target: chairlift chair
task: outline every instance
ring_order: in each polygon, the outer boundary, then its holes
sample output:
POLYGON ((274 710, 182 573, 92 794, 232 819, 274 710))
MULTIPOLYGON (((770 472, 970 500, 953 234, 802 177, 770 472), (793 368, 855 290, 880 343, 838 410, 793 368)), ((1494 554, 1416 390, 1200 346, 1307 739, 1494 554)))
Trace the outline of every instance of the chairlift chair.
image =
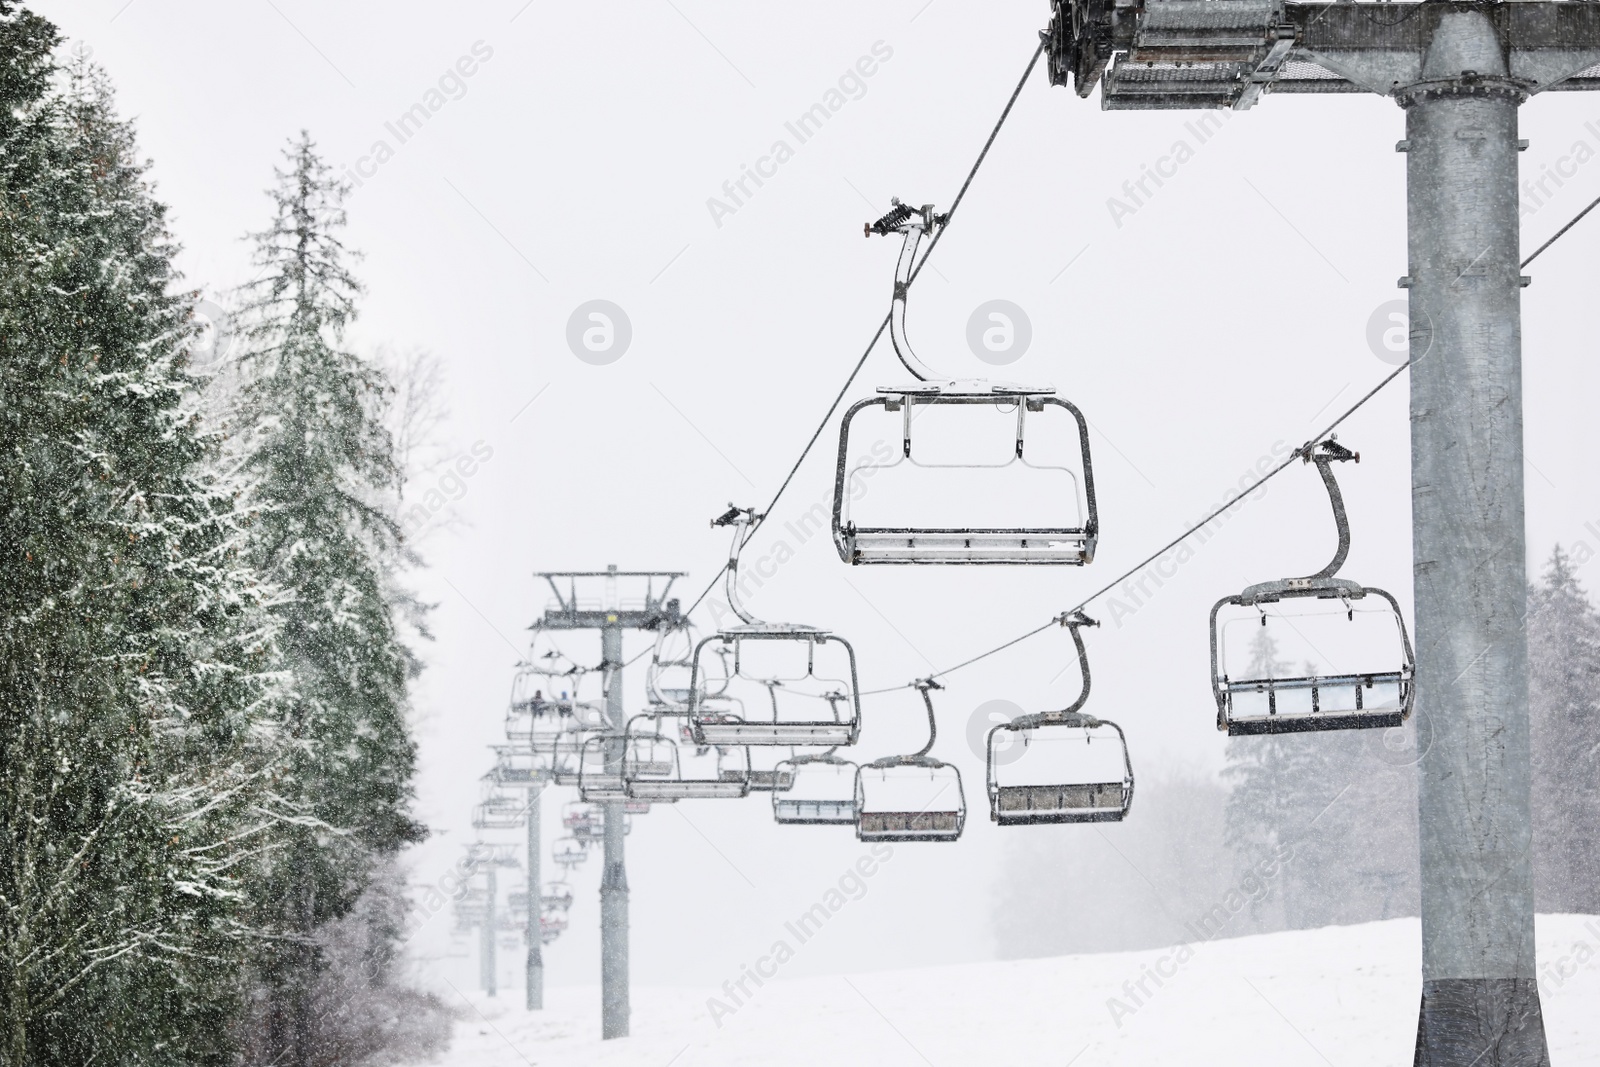
MULTIPOLYGON (((603 804, 580 801, 565 804, 562 813, 562 824, 569 835, 585 844, 603 841, 606 822, 606 810, 603 804)), ((631 832, 631 820, 625 812, 623 824, 625 836, 631 832)))
POLYGON ((856 791, 857 764, 836 756, 831 748, 827 752, 797 755, 780 763, 777 768, 787 771, 790 782, 788 790, 772 792, 774 822, 787 825, 853 825, 857 822, 856 791))
MULTIPOLYGON (((918 246, 925 235, 941 229, 946 219, 929 205, 915 210, 895 199, 892 211, 865 228, 868 235, 902 234, 903 244, 897 264, 890 318, 891 338, 898 358, 917 380, 912 384, 879 388, 878 396, 859 401, 847 410, 841 424, 831 528, 840 559, 852 564, 1039 564, 1082 565, 1092 562, 1097 547, 1098 517, 1087 423, 1078 407, 1056 395, 1053 386, 951 379, 925 364, 912 350, 906 332, 906 303, 918 246), (1025 522, 1017 525, 959 526, 914 521, 895 526, 858 523, 851 515, 850 500, 862 477, 903 465, 908 469, 977 471, 1013 467, 1053 473, 1068 492, 1045 498, 1033 490, 1015 504, 1025 522), (1015 414, 1015 432, 1008 456, 985 462, 922 459, 913 449, 913 425, 919 411, 937 407, 954 411, 990 407, 1015 414), (852 460, 851 435, 858 417, 873 407, 900 416, 900 454, 891 460, 852 460), (1075 443, 1077 455, 1039 463, 1025 447, 1030 415, 1043 420, 1056 408, 1072 419, 1059 430, 1075 443)), ((946 489, 923 499, 967 498, 946 489)))
POLYGON ((671 802, 686 799, 734 799, 746 796, 751 791, 748 752, 742 747, 707 747, 700 752, 673 739, 674 728, 664 728, 659 717, 640 715, 629 721, 629 744, 623 765, 623 777, 627 794, 635 800, 671 802), (663 752, 670 754, 670 768, 667 774, 641 774, 633 756, 645 753, 654 758, 663 752))
POLYGON ((570 885, 563 881, 554 881, 544 884, 541 893, 541 909, 547 911, 559 910, 564 911, 570 909, 573 899, 573 893, 570 885))
POLYGON ((747 758, 750 764, 749 774, 750 790, 754 792, 782 793, 791 789, 794 783, 793 759, 795 755, 795 748, 782 749, 772 746, 759 746, 746 750, 747 758))
POLYGON ((537 788, 550 778, 550 764, 548 758, 523 746, 509 744, 490 746, 496 755, 496 762, 491 774, 496 785, 505 788, 525 787, 537 788))
POLYGON ((1125 735, 1118 724, 1081 713, 1090 693, 1090 669, 1080 628, 1099 625, 1078 610, 1063 619, 1061 624, 1070 630, 1078 656, 1082 682, 1078 698, 1066 709, 1021 716, 990 728, 986 746, 986 783, 992 820, 1002 826, 1119 821, 1127 815, 1133 799, 1134 777, 1125 735), (1001 747, 1005 740, 1021 743, 1021 751, 1001 747))
POLYGON ((738 589, 739 557, 757 517, 752 510, 732 507, 712 524, 733 527, 733 544, 725 574, 726 601, 743 625, 724 628, 697 643, 692 664, 690 722, 695 743, 722 746, 841 746, 854 744, 859 736, 860 710, 855 653, 849 642, 837 635, 808 625, 766 623, 754 618, 743 608, 738 589), (723 661, 723 654, 732 655, 721 694, 712 693, 710 664, 723 661))
POLYGON ((574 837, 568 836, 556 839, 552 847, 552 859, 555 864, 566 869, 574 869, 584 863, 588 857, 588 853, 583 842, 574 837))
POLYGON ((1316 464, 1329 497, 1338 534, 1338 545, 1331 563, 1313 575, 1261 583, 1218 601, 1210 614, 1212 685, 1218 709, 1217 727, 1232 736, 1399 726, 1409 717, 1414 701, 1415 657, 1399 604, 1389 592, 1335 576, 1348 556, 1351 538, 1343 497, 1331 469, 1334 462, 1359 461, 1359 455, 1330 439, 1301 448, 1302 461, 1316 464), (1256 645, 1251 663, 1242 669, 1229 665, 1230 633, 1237 663, 1240 641, 1257 625, 1306 647, 1309 661, 1300 672, 1269 660, 1276 639, 1256 645))
POLYGON ((598 734, 585 739, 582 746, 577 784, 580 798, 589 802, 622 801, 628 799, 622 767, 626 761, 626 739, 610 734, 598 734), (620 745, 625 747, 620 758, 613 757, 608 749, 620 745))
POLYGON ((869 842, 957 841, 965 823, 966 806, 959 768, 928 755, 938 735, 930 691, 942 687, 930 677, 914 683, 925 701, 929 723, 929 741, 920 751, 911 755, 882 758, 859 766, 855 780, 856 827, 858 840, 869 842))
POLYGON ((483 778, 485 788, 482 801, 474 808, 472 823, 476 829, 514 829, 522 826, 527 810, 526 799, 518 793, 507 792, 499 786, 496 772, 492 771, 483 778))

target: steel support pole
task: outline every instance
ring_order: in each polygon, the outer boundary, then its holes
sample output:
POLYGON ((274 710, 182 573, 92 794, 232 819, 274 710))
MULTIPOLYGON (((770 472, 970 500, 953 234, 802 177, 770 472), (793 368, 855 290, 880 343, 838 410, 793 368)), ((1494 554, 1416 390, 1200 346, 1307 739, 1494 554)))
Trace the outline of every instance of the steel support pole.
MULTIPOLYGON (((629 1036, 628 888, 625 868, 624 835, 625 805, 619 801, 609 801, 604 804, 604 868, 601 885, 602 987, 602 1039, 611 1039, 629 1036)), ((626 726, 622 681, 622 628, 615 615, 609 617, 602 631, 602 653, 608 725, 619 737, 626 726)), ((623 746, 620 740, 607 745, 607 774, 621 774, 623 746)))
POLYGON ((497 994, 496 953, 496 924, 497 871, 491 860, 486 870, 487 894, 486 907, 480 943, 480 974, 482 986, 487 996, 493 997, 497 994))
POLYGON ((1487 15, 1463 6, 1445 12, 1426 51, 1421 82, 1395 92, 1406 112, 1411 350, 1412 489, 1418 707, 1432 741, 1418 763, 1423 987, 1415 1063, 1421 1067, 1546 1067, 1549 1063, 1536 984, 1532 888, 1527 657, 1517 149, 1517 110, 1526 94, 1508 79, 1503 48, 1487 15))
POLYGON ((541 905, 542 891, 540 862, 541 832, 541 801, 542 785, 529 788, 527 794, 527 844, 528 916, 526 933, 527 945, 525 985, 527 1011, 543 1009, 543 990, 544 968, 542 957, 541 905))

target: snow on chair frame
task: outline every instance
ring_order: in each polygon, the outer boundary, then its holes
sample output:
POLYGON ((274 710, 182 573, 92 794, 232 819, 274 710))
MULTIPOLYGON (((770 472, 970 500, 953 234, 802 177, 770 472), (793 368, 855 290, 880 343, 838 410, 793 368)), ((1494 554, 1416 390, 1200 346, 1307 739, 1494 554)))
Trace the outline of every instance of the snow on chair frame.
POLYGON ((855 653, 848 640, 807 624, 771 624, 753 618, 741 604, 738 588, 739 557, 756 517, 752 510, 732 507, 712 525, 733 527, 733 544, 725 574, 727 603, 744 625, 723 628, 696 644, 691 677, 690 728, 695 744, 725 746, 849 746, 856 742, 861 724, 855 653), (727 652, 732 655, 721 697, 708 691, 709 665, 727 652), (820 677, 817 672, 820 652, 829 652, 832 663, 840 667, 840 677, 820 677), (771 661, 779 674, 762 671, 771 661), (755 694, 745 701, 739 689, 755 694), (801 670, 797 659, 803 652, 804 666, 801 670))
MULTIPOLYGON (((1398 726, 1408 719, 1414 702, 1415 657, 1398 601, 1388 592, 1334 576, 1347 558, 1351 540, 1345 505, 1331 466, 1333 462, 1358 461, 1360 456, 1331 439, 1301 449, 1302 460, 1317 466, 1330 500, 1339 541, 1331 563, 1313 575, 1260 583, 1215 603, 1210 616, 1212 687, 1218 709, 1217 727, 1232 736, 1398 726), (1356 663, 1340 662, 1324 672, 1311 663, 1297 674, 1287 665, 1268 662, 1274 643, 1257 644, 1252 663, 1240 674, 1229 670, 1226 632, 1232 623, 1255 623, 1265 628, 1276 618, 1295 636, 1313 625, 1333 621, 1335 626, 1322 633, 1344 641, 1373 635, 1386 646, 1384 662, 1372 663, 1370 647, 1356 650, 1356 663), (1223 612, 1229 608, 1246 610, 1224 619, 1223 612)), ((1335 647, 1325 638, 1324 647, 1335 647)))
MULTIPOLYGON (((866 227, 867 235, 897 233, 905 238, 897 264, 890 318, 891 337, 897 356, 918 381, 910 385, 879 388, 879 396, 857 402, 847 411, 841 423, 831 529, 841 559, 850 564, 1034 564, 1081 565, 1092 562, 1097 547, 1098 519, 1087 423, 1080 411, 1048 385, 1033 386, 983 380, 953 381, 922 362, 911 349, 905 326, 907 294, 921 237, 943 226, 944 217, 934 214, 931 204, 917 210, 895 201, 895 209, 866 227), (850 494, 861 476, 902 465, 931 469, 975 469, 1016 466, 1061 472, 1071 484, 1069 498, 1038 513, 1055 519, 1047 525, 882 525, 858 523, 850 514, 850 494), (1001 464, 922 462, 913 453, 913 423, 918 407, 970 408, 976 406, 1009 406, 1015 409, 1015 436, 1011 454, 1001 464), (1029 414, 1042 416, 1053 407, 1070 414, 1077 451, 1076 468, 1048 463, 1035 465, 1025 452, 1025 430, 1029 414), (851 428, 858 415, 875 406, 900 415, 901 450, 893 462, 851 462, 851 428)), ((1030 503, 1041 495, 1029 492, 1030 503)))
POLYGON ((938 735, 930 691, 942 687, 930 677, 914 683, 925 703, 929 722, 929 739, 922 749, 911 755, 885 757, 860 766, 856 774, 855 796, 857 839, 866 842, 956 841, 960 837, 965 823, 966 805, 959 768, 928 755, 938 735))
POLYGON ((1081 628, 1099 624, 1078 610, 1061 621, 1071 632, 1079 661, 1082 683, 1078 698, 1066 709, 1021 716, 990 729, 986 747, 986 784, 992 821, 1002 826, 1121 821, 1131 809, 1135 782, 1125 735, 1119 725, 1081 713, 1090 693, 1091 676, 1081 628), (1054 760, 1041 759, 1040 748, 1061 743, 1077 747, 1077 731, 1082 731, 1083 750, 1088 755, 1095 739, 1115 748, 1090 773, 1064 773, 1054 760), (1005 759, 999 744, 1008 735, 1021 735, 1021 748, 1013 759, 1005 759), (1099 772, 1102 765, 1116 776, 1099 772))

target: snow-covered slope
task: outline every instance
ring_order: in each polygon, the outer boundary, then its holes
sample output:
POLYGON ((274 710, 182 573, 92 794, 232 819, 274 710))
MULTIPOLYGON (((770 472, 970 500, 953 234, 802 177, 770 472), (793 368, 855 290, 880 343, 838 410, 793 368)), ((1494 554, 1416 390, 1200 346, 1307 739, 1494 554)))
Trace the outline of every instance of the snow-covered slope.
MULTIPOLYGON (((445 1062, 453 1067, 669 1067, 841 1065, 967 1067, 1021 1064, 1132 1067, 1225 1063, 1348 1067, 1410 1063, 1420 991, 1418 922, 1396 921, 1205 942, 1171 949, 965 965, 755 983, 745 979, 747 991, 650 987, 633 990, 632 1038, 600 1042, 597 988, 553 988, 542 1013, 524 1012, 521 989, 504 990, 493 1000, 475 992, 457 1000, 465 1014, 445 1062), (731 1011, 707 1004, 713 996, 731 1011)), ((1600 1064, 1600 918, 1578 916, 1539 917, 1540 982, 1554 1067, 1600 1064)))

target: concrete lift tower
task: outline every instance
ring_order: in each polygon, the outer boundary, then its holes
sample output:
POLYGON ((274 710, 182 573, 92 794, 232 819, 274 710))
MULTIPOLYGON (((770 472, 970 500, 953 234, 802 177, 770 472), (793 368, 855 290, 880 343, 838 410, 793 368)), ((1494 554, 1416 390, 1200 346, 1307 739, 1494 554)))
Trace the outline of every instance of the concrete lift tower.
POLYGON ((1535 973, 1530 813, 1520 301, 1517 107, 1537 92, 1600 89, 1600 5, 1574 0, 1426 0, 1413 3, 1296 3, 1279 0, 1056 0, 1046 40, 1052 83, 1071 83, 1083 98, 1099 84, 1103 109, 1251 108, 1267 93, 1371 92, 1393 98, 1406 115, 1408 254, 1411 371, 1412 488, 1418 706, 1431 724, 1432 743, 1418 764, 1424 983, 1414 1063, 1421 1067, 1528 1067, 1549 1064, 1535 973))
MULTIPOLYGON (((623 701, 623 631, 654 631, 681 623, 678 601, 666 599, 672 584, 684 572, 621 572, 614 564, 602 572, 539 572, 554 592, 554 600, 532 628, 551 631, 600 630, 608 728, 613 738, 606 746, 606 774, 622 774, 623 736, 627 724, 623 701), (627 583, 631 597, 623 597, 622 584, 627 583)), ((604 866, 601 889, 602 979, 602 1039, 629 1036, 628 890, 625 868, 625 804, 619 800, 604 803, 604 866)))

